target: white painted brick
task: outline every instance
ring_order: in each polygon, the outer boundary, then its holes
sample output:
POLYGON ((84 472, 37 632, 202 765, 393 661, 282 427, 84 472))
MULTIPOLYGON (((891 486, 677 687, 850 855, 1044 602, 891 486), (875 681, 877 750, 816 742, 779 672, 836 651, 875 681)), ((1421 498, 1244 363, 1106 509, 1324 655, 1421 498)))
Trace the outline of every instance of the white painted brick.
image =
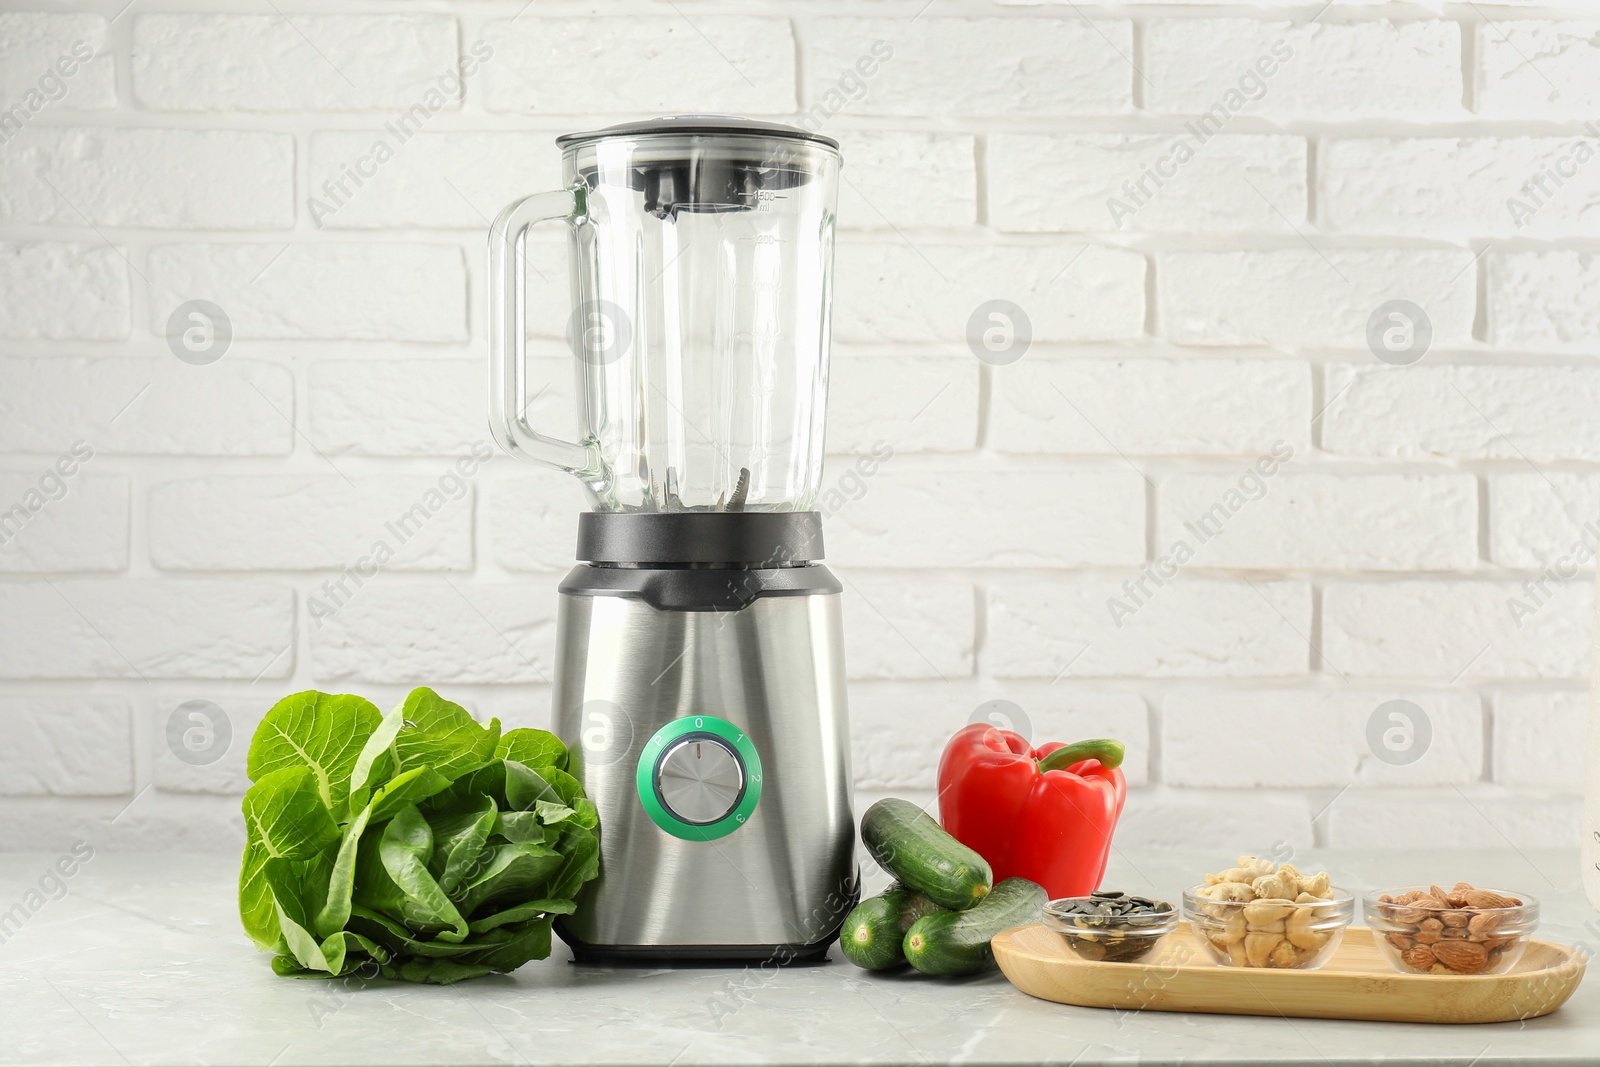
POLYGON ((927 790, 937 782, 938 763, 949 737, 968 724, 983 703, 1002 698, 1020 706, 1031 722, 1027 735, 1034 744, 1110 736, 1123 742, 1128 752, 1122 767, 1130 786, 1148 782, 1149 743, 1148 712, 1143 700, 1135 694, 1051 690, 1044 685, 996 688, 992 682, 962 680, 934 688, 897 682, 858 683, 852 686, 851 734, 857 789, 890 791, 927 790), (913 731, 906 727, 911 721, 919 724, 913 731))
POLYGON ((1160 253, 1156 260, 1160 333, 1178 343, 1207 344, 1290 343, 1367 349, 1366 325, 1374 309, 1390 299, 1410 299, 1423 308, 1432 322, 1433 348, 1469 342, 1475 301, 1471 251, 1325 248, 1160 253))
POLYGON ((1276 135, 1218 136, 1204 143, 1182 132, 1165 134, 996 134, 989 139, 988 181, 991 225, 1003 231, 1291 231, 1305 221, 1307 207, 1305 138, 1276 135))
POLYGON ((107 244, 77 244, 61 242, 32 242, 28 243, 0 243, 0 336, 14 338, 113 340, 127 337, 130 326, 130 296, 128 263, 122 250, 107 244))
MULTIPOLYGON (((98 14, 33 11, 0 12, 0 99, 8 109, 20 109, 30 118, 54 108, 81 110, 113 108, 116 104, 115 65, 106 18, 98 14)), ((3 125, 8 117, 13 124, 21 117, 12 110, 9 116, 0 113, 0 141, 15 131, 16 125, 3 125)))
POLYGON ((1489 534, 1490 558, 1498 565, 1535 570, 1553 567, 1569 577, 1575 568, 1587 572, 1594 568, 1593 552, 1600 537, 1600 475, 1553 471, 1549 472, 1514 472, 1489 476, 1489 534))
POLYGON ((481 361, 447 360, 350 360, 317 362, 308 367, 308 433, 319 449, 329 454, 384 455, 447 455, 468 453, 473 443, 489 438, 484 421, 488 385, 487 366, 481 361))
POLYGON ((105 863, 110 854, 123 851, 203 852, 224 854, 214 857, 189 856, 184 861, 186 876, 215 862, 218 875, 238 862, 236 855, 244 846, 243 820, 237 797, 171 796, 150 789, 129 806, 134 796, 107 798, 20 798, 0 801, 0 848, 45 851, 53 855, 67 852, 76 842, 90 842, 96 851, 90 866, 105 863))
POLYGON ((429 684, 484 684, 518 682, 549 682, 553 671, 556 596, 553 587, 527 583, 492 585, 445 581, 429 584, 368 584, 340 602, 327 599, 333 613, 311 621, 312 674, 319 682, 350 681, 429 684))
MULTIPOLYGON (((566 359, 571 360, 571 353, 566 341, 571 311, 570 260, 567 241, 534 240, 535 231, 531 231, 524 247, 524 259, 526 266, 526 328, 528 338, 560 339, 560 345, 555 349, 566 359)), ((564 383, 575 378, 571 373, 566 373, 554 380, 564 383)), ((534 345, 529 344, 530 359, 536 354, 534 345)))
MULTIPOLYGON (((206 793, 238 796, 247 791, 251 783, 247 773, 247 753, 255 731, 277 697, 258 693, 233 694, 223 691, 207 697, 161 695, 156 698, 150 741, 153 758, 153 780, 157 789, 167 793, 206 793), (204 728, 204 721, 191 718, 196 712, 214 721, 219 710, 230 735, 227 748, 219 753, 207 750, 197 756, 212 762, 192 763, 178 758, 177 752, 182 750, 184 730, 204 728), (176 722, 179 749, 169 744, 168 722, 176 722), (184 706, 195 700, 201 700, 210 705, 197 711, 184 706)), ((219 744, 221 723, 212 721, 211 745, 219 744)), ((388 707, 392 704, 379 700, 380 707, 388 707)))
POLYGON ((1307 364, 1293 360, 1160 359, 1051 359, 1029 356, 992 372, 994 406, 989 431, 990 445, 1003 453, 1047 452, 1106 455, 1265 454, 1280 442, 1301 453, 1310 447, 1311 373, 1307 364))
POLYGON ((1575 150, 1590 156, 1600 153, 1600 145, 1591 137, 1550 137, 1365 139, 1331 139, 1320 148, 1318 191, 1322 226, 1325 230, 1388 234, 1414 234, 1459 238, 1483 234, 1557 237, 1600 234, 1600 165, 1579 165, 1575 150), (1559 188, 1547 180, 1548 194, 1527 183, 1553 172, 1563 184, 1559 188), (1576 172, 1561 179, 1560 171, 1576 172))
POLYGON ((742 16, 696 15, 693 19, 665 14, 616 17, 543 17, 527 15, 490 21, 483 28, 483 40, 494 52, 482 69, 484 100, 489 110, 563 114, 686 113, 787 114, 795 110, 795 45, 786 19, 742 16))
POLYGON ((1478 113, 1486 117, 1520 117, 1547 120, 1564 117, 1593 118, 1600 105, 1600 21, 1521 20, 1517 21, 1479 21, 1476 26, 1475 100, 1478 113))
POLYGON ((1410 458, 1438 456, 1540 460, 1600 460, 1600 426, 1593 417, 1600 404, 1600 370, 1577 366, 1431 365, 1424 363, 1405 367, 1332 364, 1327 367, 1327 405, 1323 420, 1323 447, 1330 452, 1410 458))
MULTIPOLYGON (((1342 788, 1349 785, 1433 786, 1478 781, 1483 771, 1483 713, 1477 696, 1468 693, 1313 691, 1273 690, 1189 691, 1170 694, 1163 705, 1161 736, 1163 782, 1172 786, 1227 788, 1342 788), (1380 707, 1391 700, 1407 700, 1421 710, 1432 733, 1425 750, 1409 765, 1393 765, 1369 745, 1369 724, 1380 707)), ((1382 729, 1391 728, 1388 718, 1380 715, 1382 729)))
POLYGON ((119 697, 57 696, 0 696, 0 794, 11 796, 63 795, 90 796, 120 795, 131 792, 134 784, 131 718, 127 702, 119 697))
POLYGON ((1579 838, 1579 810, 1582 802, 1577 798, 1519 797, 1485 790, 1442 794, 1436 799, 1420 799, 1409 793, 1375 794, 1347 792, 1328 811, 1328 845, 1335 848, 1392 849, 1575 848, 1579 838), (1426 827, 1425 837, 1417 828, 1426 827))
POLYGON ((265 583, 198 581, 139 581, 123 579, 0 583, 0 678, 237 678, 287 678, 293 670, 294 596, 292 589, 265 583))
POLYGON ((1181 540, 1195 555, 1193 565, 1210 567, 1404 570, 1409 571, 1471 569, 1477 562, 1477 480, 1472 475, 1342 474, 1279 471, 1265 479, 1255 467, 1245 467, 1239 473, 1175 475, 1158 482, 1158 544, 1170 553, 1181 540))
POLYGON ((886 443, 898 453, 971 451, 977 443, 980 402, 980 364, 971 358, 864 354, 841 355, 836 351, 831 362, 829 379, 827 447, 833 453, 870 453, 875 446, 886 443))
POLYGON ((838 220, 842 228, 873 230, 947 226, 971 226, 977 221, 975 140, 972 136, 924 132, 837 131, 846 164, 840 181, 838 220))
POLYGON ((348 479, 337 474, 202 477, 153 486, 149 495, 149 552, 155 566, 166 569, 229 570, 464 570, 472 564, 473 488, 464 471, 478 472, 482 464, 467 456, 460 471, 441 459, 437 477, 362 474, 348 479))
POLYGON ((1594 593, 1591 582, 1576 582, 1562 587, 1540 604, 1533 604, 1516 581, 1459 581, 1443 582, 1401 581, 1383 584, 1331 583, 1323 593, 1323 650, 1328 668, 1344 676, 1459 678, 1542 677, 1578 678, 1587 674, 1594 593), (1513 613, 1514 601, 1526 603, 1533 613, 1513 613))
POLYGON ((973 670, 977 599, 971 583, 922 579, 908 581, 864 577, 849 569, 833 569, 844 585, 843 604, 847 672, 851 679, 938 679, 945 682, 970 676, 973 670))
POLYGON ((872 115, 964 115, 1123 114, 1132 110, 1132 34, 1130 22, 1076 18, 1019 20, 923 16, 914 20, 879 18, 820 18, 809 24, 807 38, 805 118, 813 125, 838 113, 872 115))
POLYGON ((522 132, 424 132, 410 135, 392 124, 379 130, 317 132, 309 138, 308 216, 321 228, 440 228, 485 232, 503 207, 515 198, 560 187, 560 154, 551 135, 522 132))
POLYGON ((343 111, 420 109, 419 116, 459 107, 457 23, 453 17, 423 14, 320 15, 296 12, 265 14, 143 14, 134 16, 132 52, 133 92, 141 107, 170 111, 343 111))
POLYGON ((1134 605, 1119 575, 1087 575, 1070 579, 998 581, 990 584, 987 632, 983 664, 994 677, 1260 677, 1300 675, 1308 671, 1312 592, 1306 583, 1290 581, 1241 582, 1184 577, 1158 588, 1151 583, 1141 605, 1134 605), (1114 597, 1136 608, 1132 616, 1119 612, 1120 626, 1108 606, 1114 597))
POLYGON ((1376 118, 1443 119, 1463 117, 1460 27, 1454 20, 1296 24, 1241 18, 1177 18, 1152 21, 1145 30, 1145 107, 1159 113, 1200 116, 1215 107, 1217 119, 1241 114, 1271 118, 1367 119, 1376 118))
POLYGON ((0 220, 17 223, 154 227, 170 229, 280 229, 294 226, 294 137, 286 134, 216 130, 137 129, 35 126, 15 137, 0 157, 0 220))
MULTIPOLYGON (((308 434, 319 450, 330 455, 466 455, 474 449, 494 448, 485 420, 488 394, 488 369, 483 360, 442 359, 384 360, 333 360, 314 363, 308 368, 308 434)), ((573 420, 571 387, 549 390, 529 408, 530 419, 541 426, 560 413, 573 420)), ((530 374, 543 373, 545 360, 530 357, 530 374)), ((570 357, 560 368, 570 373, 570 357)))
POLYGON ((36 470, 0 472, 0 572, 118 571, 127 566, 129 547, 129 482, 125 476, 84 474, 82 456, 65 455, 50 464, 41 464, 36 470))
POLYGON ((207 299, 221 306, 230 319, 234 338, 302 339, 329 338, 455 341, 467 339, 467 283, 462 251, 455 246, 387 243, 372 245, 191 244, 158 246, 149 255, 152 322, 164 324, 177 306, 192 299, 207 299))
POLYGON ((1289 848, 1309 848, 1313 845, 1312 808, 1304 798, 1251 791, 1164 791, 1131 794, 1116 828, 1113 847, 1123 852, 1149 848, 1203 848, 1221 853, 1224 859, 1242 852, 1273 853, 1289 848))
POLYGON ((136 453, 160 455, 285 455, 293 448, 293 380, 288 369, 270 364, 227 358, 211 366, 195 367, 168 356, 153 360, 125 358, 86 359, 56 356, 39 359, 0 359, 0 451, 64 454, 80 439, 99 453, 136 453))
POLYGON ((970 327, 978 338, 991 324, 987 318, 972 326, 969 321, 984 302, 1002 298, 1018 305, 1029 318, 1033 342, 1132 339, 1143 334, 1145 259, 1139 253, 1099 246, 967 245, 936 244, 919 239, 915 242, 843 242, 838 249, 834 295, 834 335, 842 341, 932 340, 965 341, 970 327))
MULTIPOLYGON (((896 567, 1042 567, 1135 564, 1145 559, 1145 486, 1139 474, 1125 469, 1094 471, 1047 469, 993 471, 905 468, 904 460, 890 459, 864 481, 860 498, 829 512, 826 539, 829 559, 843 566, 896 567)), ((825 484, 831 485, 840 475, 842 461, 825 468, 825 484)))
POLYGON ((1600 283, 1600 257, 1590 252, 1551 250, 1539 252, 1490 252, 1486 257, 1488 267, 1486 299, 1489 342, 1497 347, 1541 351, 1569 351, 1592 355, 1594 338, 1600 334, 1600 305, 1592 297, 1600 283))
POLYGON ((1583 791, 1585 772, 1584 762, 1591 703, 1590 693, 1583 691, 1500 692, 1494 696, 1493 764, 1495 781, 1501 785, 1557 790, 1574 795, 1583 791))
POLYGON ((590 508, 578 483, 566 474, 550 471, 541 471, 533 476, 504 480, 488 489, 486 505, 493 557, 500 566, 512 571, 567 571, 573 566, 577 536, 578 514, 590 508))

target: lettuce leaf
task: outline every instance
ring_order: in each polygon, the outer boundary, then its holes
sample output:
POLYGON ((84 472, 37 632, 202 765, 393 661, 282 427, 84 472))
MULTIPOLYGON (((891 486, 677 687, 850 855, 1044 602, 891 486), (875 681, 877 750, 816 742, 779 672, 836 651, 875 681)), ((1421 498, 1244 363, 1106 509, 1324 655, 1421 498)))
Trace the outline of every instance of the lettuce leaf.
POLYGON ((253 784, 243 801, 247 838, 238 887, 241 922, 258 947, 273 952, 273 972, 295 978, 377 973, 400 980, 445 984, 515 968, 550 954, 552 918, 575 911, 581 886, 599 872, 597 811, 568 772, 567 746, 546 730, 502 730, 497 719, 480 725, 462 706, 420 687, 386 715, 360 696, 304 692, 285 697, 266 715, 252 742, 247 763, 253 784))

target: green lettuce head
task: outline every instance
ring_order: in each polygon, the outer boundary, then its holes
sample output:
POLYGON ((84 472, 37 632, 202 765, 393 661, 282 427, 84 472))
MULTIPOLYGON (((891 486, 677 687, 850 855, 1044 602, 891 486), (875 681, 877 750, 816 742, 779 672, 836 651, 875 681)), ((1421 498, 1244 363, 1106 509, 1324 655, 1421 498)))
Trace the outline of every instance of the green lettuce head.
POLYGON ((598 819, 595 807, 566 769, 568 752, 559 739, 544 730, 518 729, 503 733, 497 719, 481 726, 462 708, 421 687, 386 716, 364 698, 310 691, 286 697, 271 709, 254 736, 247 759, 252 786, 242 801, 247 833, 239 885, 240 919, 257 946, 274 952, 273 970, 288 977, 330 977, 378 971, 389 978, 443 984, 512 969, 550 954, 552 919, 572 912, 579 888, 598 873, 598 819))

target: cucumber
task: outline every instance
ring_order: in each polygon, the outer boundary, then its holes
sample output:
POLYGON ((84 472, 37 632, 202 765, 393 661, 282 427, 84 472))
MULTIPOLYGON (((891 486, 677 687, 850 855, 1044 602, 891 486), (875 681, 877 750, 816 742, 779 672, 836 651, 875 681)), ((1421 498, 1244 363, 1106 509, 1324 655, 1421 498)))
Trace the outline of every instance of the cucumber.
POLYGON ((840 947, 846 958, 857 966, 871 970, 883 970, 902 965, 906 962, 903 950, 903 938, 917 919, 943 910, 924 895, 896 882, 882 894, 861 902, 847 917, 840 931, 840 947))
POLYGON ((993 966, 992 937, 1004 930, 1039 920, 1048 896, 1042 887, 1026 879, 1015 877, 1003 880, 976 907, 960 912, 948 912, 926 916, 916 921, 907 933, 903 948, 907 960, 919 971, 930 974, 955 975, 974 973, 993 966))
POLYGON ((864 814, 861 824, 862 840, 873 859, 905 885, 921 892, 941 907, 956 909, 969 908, 989 891, 993 873, 988 863, 976 852, 959 842, 921 809, 908 801, 891 798, 878 801, 864 814))

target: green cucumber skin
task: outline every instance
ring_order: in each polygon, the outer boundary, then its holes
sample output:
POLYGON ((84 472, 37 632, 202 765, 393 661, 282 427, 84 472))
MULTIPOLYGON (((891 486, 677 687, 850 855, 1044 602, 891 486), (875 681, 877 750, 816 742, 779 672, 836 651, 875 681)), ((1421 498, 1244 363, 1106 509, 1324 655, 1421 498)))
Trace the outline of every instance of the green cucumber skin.
POLYGON ((907 960, 920 972, 938 975, 960 975, 978 972, 994 966, 990 940, 1001 931, 1039 920, 1048 896, 1042 887, 1026 879, 1014 877, 1002 881, 979 904, 968 910, 930 915, 915 921, 906 936, 903 950, 907 960))
POLYGON ((841 950, 847 960, 864 969, 885 970, 905 965, 906 961, 903 950, 904 936, 917 919, 945 910, 921 894, 899 883, 894 883, 882 894, 863 901, 847 916, 839 935, 841 950))
POLYGON ((862 901, 847 915, 839 935, 839 944, 844 957, 856 966, 870 970, 884 970, 905 964, 903 937, 900 927, 901 903, 885 894, 862 901))
POLYGON ((863 816, 861 826, 862 840, 873 859, 905 885, 920 892, 940 906, 953 909, 969 908, 987 893, 992 881, 992 869, 978 853, 959 842, 914 803, 889 797, 874 804, 863 816))
POLYGON ((895 882, 886 890, 884 895, 896 897, 900 904, 900 934, 903 938, 915 921, 929 914, 936 914, 948 910, 930 899, 926 895, 899 882, 895 882))

